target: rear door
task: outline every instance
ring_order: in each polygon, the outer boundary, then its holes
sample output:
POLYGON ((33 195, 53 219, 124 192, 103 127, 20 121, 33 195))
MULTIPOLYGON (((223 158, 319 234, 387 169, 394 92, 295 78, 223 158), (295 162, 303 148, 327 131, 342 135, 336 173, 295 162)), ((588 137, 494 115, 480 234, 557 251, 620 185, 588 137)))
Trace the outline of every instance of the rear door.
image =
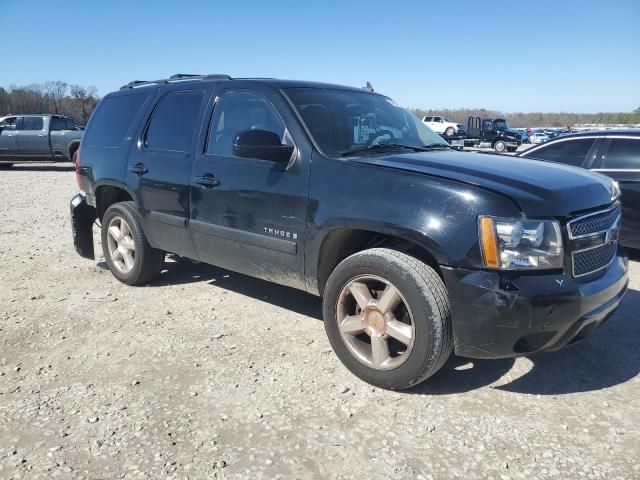
POLYGON ((0 159, 6 159, 16 153, 17 149, 17 143, 16 130, 18 117, 6 117, 0 126, 0 159))
POLYGON ((190 235, 186 227, 190 208, 189 199, 190 176, 194 154, 194 147, 202 120, 203 110, 208 93, 205 87, 196 89, 185 87, 160 89, 135 144, 130 151, 128 165, 127 184, 135 190, 145 227, 145 232, 151 245, 166 251, 194 258, 195 254, 190 235))
POLYGON ((640 248, 640 138, 632 136, 626 137, 610 137, 603 140, 602 146, 593 164, 592 169, 608 176, 617 181, 622 193, 622 224, 620 234, 620 241, 623 245, 636 249, 640 248))
POLYGON ((48 121, 45 117, 39 116, 24 116, 19 124, 16 133, 19 155, 35 159, 47 160, 51 158, 51 150, 49 138, 48 121))
POLYGON ((288 105, 279 93, 266 87, 253 87, 256 89, 239 89, 227 88, 218 92, 205 141, 195 160, 191 181, 191 215, 190 226, 197 252, 202 260, 228 269, 299 288, 304 288, 304 243, 306 224, 309 171, 309 157, 296 148, 289 164, 254 158, 241 158, 234 155, 233 142, 240 132, 255 129, 267 130, 277 134, 283 143, 295 145, 291 127, 299 128, 288 105))

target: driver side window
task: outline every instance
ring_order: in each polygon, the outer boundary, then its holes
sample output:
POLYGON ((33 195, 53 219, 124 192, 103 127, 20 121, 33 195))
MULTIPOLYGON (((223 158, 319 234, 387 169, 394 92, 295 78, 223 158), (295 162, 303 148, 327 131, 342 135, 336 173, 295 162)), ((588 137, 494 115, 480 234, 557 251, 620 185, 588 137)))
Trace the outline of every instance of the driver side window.
POLYGON ((285 138, 285 125, 273 106, 262 95, 249 91, 226 91, 219 98, 214 109, 212 120, 210 125, 206 150, 207 154, 226 156, 235 156, 233 152, 233 144, 239 133, 250 130, 264 130, 275 133, 280 139, 281 143, 289 143, 285 138))

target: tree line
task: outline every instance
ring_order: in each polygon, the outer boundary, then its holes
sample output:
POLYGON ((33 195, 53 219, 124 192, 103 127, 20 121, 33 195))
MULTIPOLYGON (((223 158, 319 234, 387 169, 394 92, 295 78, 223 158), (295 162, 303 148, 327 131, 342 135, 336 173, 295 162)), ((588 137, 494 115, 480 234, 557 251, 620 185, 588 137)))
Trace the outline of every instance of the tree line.
POLYGON ((482 109, 412 109, 413 114, 421 119, 425 116, 444 116, 454 122, 466 124, 469 116, 478 116, 482 118, 505 118, 510 126, 515 128, 532 127, 569 127, 579 124, 640 124, 640 107, 630 113, 588 113, 584 114, 568 113, 544 113, 540 112, 524 113, 506 113, 498 111, 482 109))
MULTIPOLYGON (((61 81, 49 81, 42 84, 36 83, 24 86, 11 86, 7 88, 0 87, 0 116, 11 114, 28 113, 50 113, 71 116, 78 124, 85 125, 100 98, 94 85, 86 87, 75 84, 70 85, 61 81)), ((420 120, 425 116, 444 116, 455 122, 466 124, 468 116, 479 116, 483 118, 505 118, 512 127, 567 127, 579 124, 640 124, 640 107, 630 113, 595 113, 589 114, 532 112, 534 113, 507 113, 484 109, 431 109, 427 110, 415 108, 411 110, 420 120)))
POLYGON ((87 87, 74 84, 70 85, 61 81, 49 81, 42 84, 36 83, 24 86, 10 86, 6 89, 0 86, 0 116, 11 114, 46 113, 65 115, 73 118, 77 124, 85 125, 100 98, 97 93, 96 87, 92 86, 87 87))

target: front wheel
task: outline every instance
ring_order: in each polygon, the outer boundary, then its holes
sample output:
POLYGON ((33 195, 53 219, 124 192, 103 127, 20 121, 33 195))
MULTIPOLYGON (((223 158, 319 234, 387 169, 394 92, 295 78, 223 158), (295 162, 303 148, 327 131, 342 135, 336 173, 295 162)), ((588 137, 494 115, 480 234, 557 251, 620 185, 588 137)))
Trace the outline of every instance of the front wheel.
POLYGON ((336 355, 349 370, 363 380, 378 387, 395 390, 405 389, 422 382, 441 368, 453 350, 449 300, 446 288, 440 277, 432 268, 416 258, 403 252, 384 248, 375 248, 351 255, 338 265, 328 279, 323 298, 323 313, 326 332, 336 355))
POLYGON ((455 129, 452 127, 448 127, 445 131, 445 136, 450 137, 452 137, 455 133, 455 129))
POLYGON ((505 151, 506 149, 506 143, 503 141, 499 140, 494 143, 494 150, 499 153, 501 153, 505 151))
POLYGON ((148 282, 160 274, 164 259, 164 252, 153 248, 149 245, 141 226, 139 215, 134 203, 130 201, 116 203, 108 208, 102 220, 101 237, 104 257, 111 272, 118 280, 129 285, 136 285, 148 282))

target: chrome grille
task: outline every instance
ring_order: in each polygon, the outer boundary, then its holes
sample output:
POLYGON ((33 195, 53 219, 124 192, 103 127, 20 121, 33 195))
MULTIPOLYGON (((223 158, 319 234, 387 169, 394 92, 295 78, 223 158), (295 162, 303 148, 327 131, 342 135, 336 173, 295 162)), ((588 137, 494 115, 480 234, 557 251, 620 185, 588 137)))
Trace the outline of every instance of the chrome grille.
POLYGON ((576 251, 571 253, 572 258, 573 272, 573 277, 579 277, 594 273, 609 266, 617 253, 618 243, 615 241, 609 243, 587 249, 576 251))
POLYGON ((604 232, 615 225, 620 215, 620 205, 617 204, 607 210, 598 212, 580 217, 573 220, 568 223, 569 235, 569 239, 575 239, 593 235, 604 232))

